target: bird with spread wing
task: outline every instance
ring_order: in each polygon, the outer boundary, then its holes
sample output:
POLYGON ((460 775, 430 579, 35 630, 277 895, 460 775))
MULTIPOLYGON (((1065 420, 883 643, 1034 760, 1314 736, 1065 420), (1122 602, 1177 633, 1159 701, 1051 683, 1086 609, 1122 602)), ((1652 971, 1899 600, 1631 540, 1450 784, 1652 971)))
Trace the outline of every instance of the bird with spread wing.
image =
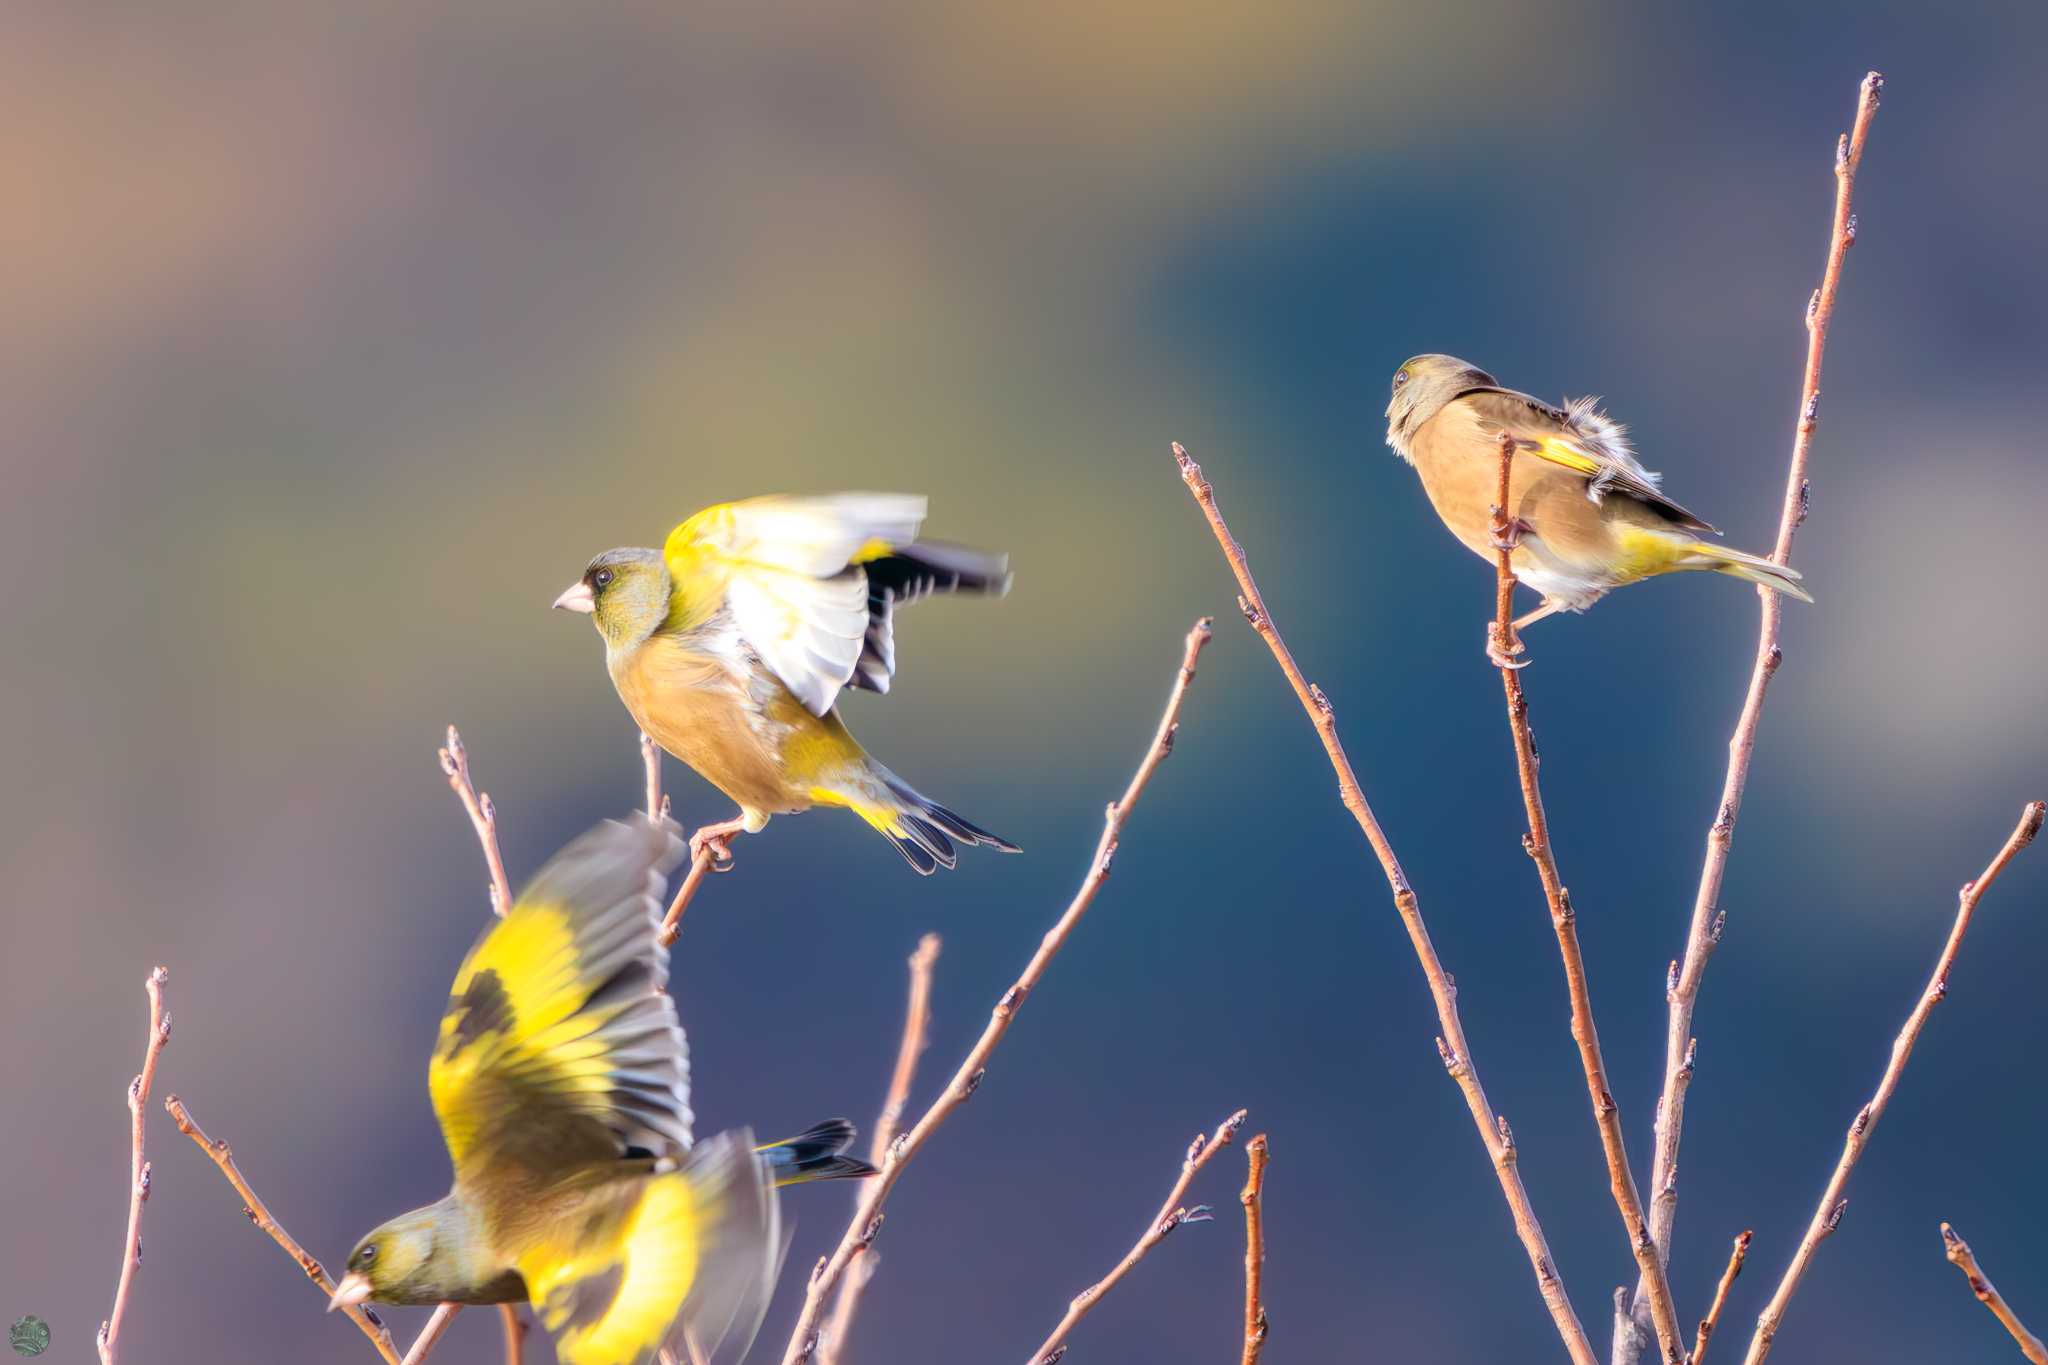
POLYGON ((590 615, 606 646, 607 666, 619 696, 643 731, 738 803, 735 818, 700 828, 692 838, 693 855, 707 842, 721 855, 732 834, 759 832, 771 816, 826 805, 846 807, 884 836, 920 875, 956 866, 955 842, 1017 852, 1017 847, 920 794, 865 752, 848 731, 835 706, 848 687, 887 693, 896 669, 895 609, 930 595, 956 592, 1001 596, 1010 584, 1006 557, 917 538, 928 505, 922 496, 855 492, 816 496, 765 496, 706 508, 674 528, 662 550, 623 547, 599 555, 553 605, 590 615))
POLYGON ((783 1251, 774 1186, 815 1179, 871 1175, 873 1167, 842 1154, 854 1131, 844 1120, 831 1120, 787 1142, 757 1149, 742 1130, 693 1142, 686 1045, 666 983, 669 955, 656 939, 661 893, 683 846, 672 825, 637 816, 625 823, 606 823, 562 849, 472 948, 455 978, 429 1067, 429 1091, 455 1170, 448 1196, 380 1225, 355 1245, 329 1307, 372 1301, 406 1304, 530 1302, 554 1339, 560 1365, 644 1365, 666 1348, 699 1360, 736 1359, 750 1343, 771 1293, 783 1251))

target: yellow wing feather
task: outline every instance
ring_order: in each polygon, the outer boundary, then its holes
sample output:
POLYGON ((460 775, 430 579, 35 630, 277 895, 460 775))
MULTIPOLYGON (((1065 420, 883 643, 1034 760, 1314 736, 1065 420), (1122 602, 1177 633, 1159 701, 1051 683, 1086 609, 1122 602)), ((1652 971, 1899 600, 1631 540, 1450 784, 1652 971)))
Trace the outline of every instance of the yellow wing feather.
POLYGON ((634 1177, 593 1194, 585 1216, 558 1220, 516 1260, 541 1320, 554 1336, 561 1365, 644 1365, 663 1347, 687 1341, 691 1359, 737 1359, 751 1342, 771 1293, 781 1246, 775 1196, 746 1133, 724 1133, 698 1146, 679 1171, 634 1177))
POLYGON ((681 854, 674 831, 638 818, 627 824, 607 823, 567 847, 551 861, 505 917, 484 933, 457 973, 429 1069, 429 1092, 461 1184, 483 1178, 500 1162, 543 1174, 580 1162, 611 1160, 633 1146, 658 1154, 678 1154, 689 1146, 686 1047, 665 987, 667 954, 654 939, 663 877, 681 854))

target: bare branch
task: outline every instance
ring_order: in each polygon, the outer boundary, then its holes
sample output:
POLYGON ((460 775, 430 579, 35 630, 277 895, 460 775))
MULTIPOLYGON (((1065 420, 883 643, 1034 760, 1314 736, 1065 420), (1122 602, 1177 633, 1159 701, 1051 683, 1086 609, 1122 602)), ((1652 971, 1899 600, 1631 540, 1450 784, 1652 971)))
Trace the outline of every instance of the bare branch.
MULTIPOLYGON (((871 1137, 869 1162, 878 1169, 884 1164, 898 1132, 920 1055, 928 1045, 929 1005, 933 971, 942 946, 939 934, 927 933, 907 960, 909 983, 905 1020, 896 1060, 883 1105, 871 1137)), ((861 1297, 877 1266, 871 1249, 864 1249, 839 1291, 817 1352, 818 1365, 830 1365, 837 1360, 849 1333, 861 1297)))
POLYGON ((143 1209, 151 1190, 151 1165, 145 1158, 144 1116, 159 1059, 170 1035, 171 1018, 164 1007, 163 987, 167 979, 167 970, 159 964, 144 980, 149 1006, 149 1022, 142 1070, 129 1085, 126 1100, 131 1122, 131 1156, 128 1216, 122 1266, 110 1315, 100 1326, 96 1342, 102 1365, 115 1365, 130 1287, 141 1256, 140 1228, 143 1209))
POLYGON ((639 737, 639 746, 643 762, 646 812, 650 820, 658 822, 667 814, 663 803, 661 759, 662 752, 651 736, 642 731, 639 737))
POLYGON ((511 891, 498 841, 494 806, 489 796, 478 792, 471 777, 466 750, 455 726, 449 725, 445 747, 439 750, 440 764, 451 788, 461 800, 470 818, 482 848, 491 880, 489 894, 494 912, 501 917, 507 913, 511 904, 511 891))
POLYGON ((1970 1247, 1946 1221, 1940 1225, 1946 1258, 1963 1272, 1974 1295, 1985 1305, 2012 1337, 2027 1360, 2036 1365, 2048 1365, 2048 1347, 2022 1323, 1978 1265, 1970 1247))
MULTIPOLYGON (((1716 814, 1708 830, 1705 856, 1691 915, 1684 952, 1667 985, 1668 1020, 1664 1079, 1657 1110, 1651 1174, 1650 1230, 1660 1263, 1668 1265, 1677 1205, 1676 1174, 1687 1090, 1692 1076, 1692 1024, 1702 975, 1720 937, 1723 920, 1718 904, 1757 737, 1764 697, 1783 656, 1779 636, 1782 602, 1778 594, 1760 586, 1760 630, 1749 685, 1729 745, 1729 757, 1716 814)), ((1817 419, 1824 354, 1846 255, 1855 238, 1856 222, 1851 207, 1854 182, 1884 83, 1881 74, 1871 71, 1863 80, 1851 133, 1838 142, 1835 170, 1837 183, 1832 230, 1821 284, 1806 308, 1807 352, 1780 522, 1772 559, 1780 565, 1788 564, 1793 540, 1808 508, 1808 465, 1817 419)), ((1647 1327, 1646 1276, 1636 1288, 1636 1318, 1647 1327)), ((1614 1365, 1634 1365, 1635 1352, 1618 1339, 1614 1365)))
POLYGON ((1890 1059, 1873 1097, 1858 1113, 1849 1128, 1842 1153, 1799 1246, 1759 1321, 1746 1358, 1746 1365, 1759 1365, 1768 1355, 1786 1309, 1821 1242, 1836 1229, 1847 1203, 1842 1194, 1855 1165, 1898 1085, 1906 1063, 1930 1014, 1947 995, 1949 974, 1982 894, 1995 882, 2011 859, 2039 833, 2048 807, 2038 801, 2028 805, 2006 843, 1977 878, 1961 887, 1957 913, 1949 936, 1923 994, 1893 1043, 1890 1059))
MULTIPOLYGON (((495 809, 488 794, 478 795, 471 778, 466 750, 455 726, 450 725, 447 732, 447 745, 438 752, 442 770, 470 815, 492 878, 490 895, 493 912, 500 917, 507 915, 513 901, 497 835, 495 809)), ((460 1305, 442 1304, 406 1357, 407 1365, 413 1365, 431 1349, 460 1305)), ((525 1331, 515 1305, 504 1305, 502 1315, 506 1355, 509 1365, 518 1365, 525 1331)), ((659 751, 643 733, 640 742, 645 766, 650 819, 660 803, 659 751)))
POLYGON ((439 1342, 456 1316, 462 1309, 462 1305, 455 1303, 443 1303, 437 1306, 403 1358, 402 1365, 421 1365, 439 1342))
POLYGON ((1677 1365, 1684 1360, 1684 1342, 1670 1286, 1650 1236, 1643 1207, 1630 1167, 1619 1111, 1609 1085, 1592 1007, 1585 963, 1576 929, 1576 913, 1557 867, 1540 786, 1536 748, 1528 720, 1528 704, 1521 678, 1526 662, 1508 658, 1515 648, 1512 601, 1515 579, 1511 558, 1518 539, 1518 522, 1508 511, 1511 466, 1518 447, 1515 436, 1504 432, 1499 441, 1498 501, 1493 506, 1492 533, 1496 551, 1496 616, 1490 633, 1502 683, 1528 829, 1522 844, 1536 866, 1563 963, 1570 1004, 1571 1033, 1578 1050, 1607 1167, 1611 1192, 1647 1291, 1652 1320, 1665 1363, 1677 1365))
POLYGON ((524 1340, 530 1326, 520 1312, 518 1304, 500 1304, 506 1365, 521 1365, 524 1340))
MULTIPOLYGON (((166 1097, 165 1106, 179 1131, 192 1139, 220 1170, 242 1198, 245 1215, 297 1262, 301 1270, 324 1297, 332 1297, 335 1286, 318 1260, 312 1257, 275 1219, 243 1177, 225 1140, 212 1139, 202 1130, 176 1095, 166 1097)), ((350 1305, 343 1310, 366 1336, 388 1365, 403 1365, 388 1330, 377 1316, 362 1306, 350 1305)))
POLYGON ((1743 1268, 1753 1237, 1753 1231, 1745 1230, 1733 1240, 1730 1258, 1719 1282, 1708 1312, 1699 1322, 1693 1350, 1688 1359, 1688 1365, 1699 1365, 1705 1349, 1717 1326, 1733 1284, 1743 1268))
POLYGON ((1124 824, 1155 771, 1171 750, 1182 702, 1194 676, 1199 654, 1212 636, 1212 624, 1208 618, 1197 621, 1186 637, 1183 659, 1158 728, 1123 797, 1107 808, 1103 832, 1087 875, 1061 917, 1045 935, 1023 972, 993 1007, 989 1024, 945 1088, 916 1124, 892 1143, 878 1175, 871 1179, 836 1250, 813 1270, 804 1303, 783 1356, 784 1365, 808 1365, 818 1348, 819 1322, 825 1303, 855 1258, 869 1247, 880 1229, 882 1207, 906 1165, 944 1120, 973 1094, 985 1074, 986 1063, 1031 992, 1085 914, 1110 871, 1124 824))
POLYGON ((1456 989, 1436 954, 1414 893, 1392 847, 1364 795, 1337 732, 1333 706, 1320 688, 1308 682, 1281 636, 1251 574, 1244 552, 1231 534, 1217 506, 1214 491, 1200 467, 1177 441, 1172 447, 1183 480, 1198 503, 1239 584, 1241 611, 1272 652, 1320 739, 1337 778, 1339 798, 1353 816, 1381 864, 1399 914, 1430 989, 1441 1031, 1436 1045, 1447 1072, 1459 1086, 1501 1186, 1545 1304, 1575 1365, 1594 1365, 1596 1357, 1564 1287, 1519 1174, 1517 1154, 1505 1122, 1489 1107, 1457 1009, 1456 989))
POLYGON ((720 867, 717 852, 712 845, 706 844, 694 857, 680 886, 665 915, 657 937, 663 946, 672 946, 678 936, 680 919, 690 904, 707 874, 713 870, 729 870, 730 860, 720 867))
POLYGON ((1186 1206, 1181 1203, 1196 1173, 1219 1151, 1233 1140, 1247 1113, 1241 1108, 1221 1123, 1210 1138, 1197 1133, 1186 1150, 1180 1175, 1162 1206, 1133 1246, 1108 1274, 1073 1298, 1059 1324, 1029 1359, 1032 1365, 1051 1365, 1065 1354, 1064 1343, 1078 1322, 1161 1241, 1176 1228, 1190 1222, 1210 1221, 1212 1215, 1208 1205, 1186 1206))
POLYGON ((1248 1166, 1247 1181, 1240 1194, 1240 1202, 1244 1209, 1246 1229, 1244 1333, 1241 1365, 1257 1365, 1269 1331, 1269 1319, 1264 1306, 1263 1275, 1265 1252, 1262 1211, 1264 1177, 1269 1158, 1268 1137, 1262 1133, 1250 1139, 1246 1147, 1248 1166))

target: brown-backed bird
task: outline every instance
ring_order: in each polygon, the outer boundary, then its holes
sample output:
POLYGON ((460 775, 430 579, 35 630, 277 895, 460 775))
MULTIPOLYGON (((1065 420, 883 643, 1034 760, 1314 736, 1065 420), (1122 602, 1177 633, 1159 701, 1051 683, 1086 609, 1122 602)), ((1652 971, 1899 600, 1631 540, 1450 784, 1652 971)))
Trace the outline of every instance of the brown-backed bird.
POLYGON ((1590 397, 1556 406, 1500 386, 1490 374, 1452 356, 1424 353, 1405 362, 1393 376, 1387 443, 1416 469, 1439 517, 1462 543, 1490 562, 1497 552, 1492 533, 1503 436, 1514 439, 1508 509, 1514 547, 1509 564, 1517 580, 1542 594, 1542 605, 1513 623, 1516 629, 1558 611, 1583 611, 1612 589, 1665 573, 1714 570, 1810 602, 1797 572, 1770 560, 1727 548, 1704 538, 1719 533, 1661 492, 1658 477, 1639 464, 1621 425, 1607 417, 1590 397))

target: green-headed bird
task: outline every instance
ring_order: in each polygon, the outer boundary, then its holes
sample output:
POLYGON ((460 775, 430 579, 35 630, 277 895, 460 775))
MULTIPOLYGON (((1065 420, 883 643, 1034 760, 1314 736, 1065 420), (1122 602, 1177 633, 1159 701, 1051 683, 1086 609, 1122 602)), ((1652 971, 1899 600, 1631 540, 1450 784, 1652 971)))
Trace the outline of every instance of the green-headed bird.
POLYGON ((774 1185, 874 1172, 842 1151, 854 1136, 851 1125, 836 1119, 784 1143, 757 1149, 742 1130, 693 1143, 685 1040, 666 986, 668 954, 656 939, 662 890, 683 846, 672 825, 638 817, 598 827, 560 851, 472 948, 455 979, 429 1068, 429 1091, 455 1170, 447 1197, 382 1224, 356 1244, 330 1307, 374 1301, 407 1304, 532 1302, 564 1365, 644 1365, 662 1349, 682 1346, 706 1360, 748 1345, 767 1305, 782 1250, 774 1185))
POLYGON ((835 707, 842 688, 887 692, 896 668, 895 608, 933 594, 959 592, 1000 596, 1011 584, 1005 557, 917 538, 928 505, 921 495, 842 493, 821 496, 770 496, 711 506, 676 526, 662 549, 620 548, 598 555, 553 606, 590 615, 605 643, 608 669, 619 696, 643 731, 740 805, 737 817, 697 830, 692 853, 708 842, 721 854, 730 835, 759 832, 771 816, 826 805, 846 807, 882 834, 920 875, 956 865, 954 841, 1015 852, 1017 847, 922 795, 867 754, 848 732, 835 707))

